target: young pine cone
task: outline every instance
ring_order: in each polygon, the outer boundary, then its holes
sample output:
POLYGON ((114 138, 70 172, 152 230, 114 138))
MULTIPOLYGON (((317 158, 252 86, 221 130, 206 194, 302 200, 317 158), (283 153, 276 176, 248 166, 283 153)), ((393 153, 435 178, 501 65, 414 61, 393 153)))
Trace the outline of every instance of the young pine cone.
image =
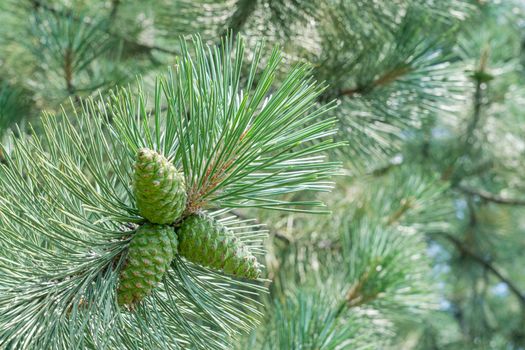
POLYGON ((187 196, 185 189, 183 174, 179 173, 173 164, 170 163, 165 157, 150 149, 143 148, 138 151, 135 165, 134 184, 134 189, 137 207, 141 216, 153 223, 160 224, 170 224, 177 220, 181 215, 185 208, 187 196))
POLYGON ((221 270, 225 273, 240 277, 252 279, 259 278, 261 273, 260 266, 257 261, 256 257, 252 255, 247 246, 225 227, 214 219, 207 215, 201 213, 192 215, 183 221, 177 233, 179 241, 179 254, 192 262, 219 270, 221 270))
POLYGON ((128 253, 124 267, 121 272, 117 297, 119 305, 127 305, 132 307, 135 303, 139 302, 149 294, 161 280, 167 270, 177 251, 177 237, 172 227, 165 225, 156 225, 148 223, 140 227, 133 236, 130 243, 128 253))

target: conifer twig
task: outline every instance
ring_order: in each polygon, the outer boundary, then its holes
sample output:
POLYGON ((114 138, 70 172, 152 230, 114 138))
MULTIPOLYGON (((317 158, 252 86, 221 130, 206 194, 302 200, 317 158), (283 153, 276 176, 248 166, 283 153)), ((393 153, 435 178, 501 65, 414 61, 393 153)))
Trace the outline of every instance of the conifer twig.
POLYGON ((73 66, 72 68, 73 62, 73 56, 74 54, 70 46, 68 46, 64 54, 64 68, 63 66, 64 73, 64 77, 66 85, 66 89, 70 95, 74 95, 75 91, 75 88, 73 84, 73 66))
POLYGON ((363 293, 363 289, 365 286, 370 276, 370 272, 377 267, 375 263, 370 269, 365 271, 365 272, 349 289, 347 293, 345 298, 348 306, 350 308, 359 306, 369 302, 375 299, 379 293, 374 293, 371 295, 367 295, 363 293))
POLYGON ((111 8, 110 15, 109 15, 111 19, 112 19, 116 18, 120 4, 121 4, 121 0, 112 0, 111 3, 111 8))
POLYGON ((525 293, 518 288, 510 279, 503 275, 503 273, 492 264, 492 262, 480 256, 467 247, 465 245, 462 241, 448 233, 442 232, 438 235, 444 238, 453 244, 460 253, 465 255, 469 257, 476 262, 489 271, 508 287, 511 292, 515 295, 521 304, 524 309, 525 307, 525 293))
POLYGON ((366 92, 374 88, 387 85, 395 81, 407 73, 411 72, 411 68, 407 66, 400 66, 402 67, 397 67, 387 72, 371 82, 371 83, 364 85, 346 89, 340 90, 340 97, 345 96, 352 97, 356 94, 361 94, 366 92))
MULTIPOLYGON (((129 44, 146 51, 157 51, 174 55, 179 54, 177 51, 169 49, 155 45, 150 45, 133 41, 107 28, 102 29, 105 33, 124 41, 129 44)), ((40 0, 29 0, 34 8, 36 9, 40 8, 47 11, 57 15, 65 17, 72 15, 67 11, 61 11, 54 7, 44 3, 40 0)), ((88 20, 75 17, 71 17, 77 21, 83 21, 90 25, 88 20)), ((118 1, 114 2, 115 16, 116 14, 116 7, 119 3, 118 1)))
POLYGON ((257 6, 258 1, 254 0, 246 0, 239 2, 235 11, 232 15, 226 30, 222 35, 226 35, 227 31, 231 31, 231 35, 234 40, 235 38, 248 20, 253 12, 254 12, 257 6))
POLYGON ((525 205, 525 200, 521 199, 511 198, 507 198, 487 191, 482 189, 476 189, 469 187, 460 185, 456 188, 462 192, 471 195, 477 196, 486 201, 504 205, 520 206, 525 205))
POLYGON ((486 46, 481 53, 478 67, 473 77, 475 82, 474 103, 474 107, 472 119, 467 129, 465 141, 467 150, 469 149, 469 145, 473 142, 473 138, 474 132, 480 121, 482 112, 483 100, 483 91, 487 81, 488 81, 486 77, 488 76, 487 69, 488 60, 489 56, 489 50, 486 46))
MULTIPOLYGON (((334 104, 318 106, 317 99, 324 88, 310 79, 308 66, 296 66, 277 89, 272 88, 282 56, 276 48, 267 63, 261 63, 262 45, 255 54, 255 60, 246 63, 244 40, 225 40, 220 48, 208 46, 196 36, 191 43, 181 42, 182 54, 175 69, 156 79, 153 96, 154 113, 150 114, 143 83, 134 88, 121 88, 104 97, 82 100, 73 117, 45 113, 41 121, 43 137, 24 137, 12 141, 13 149, 4 154, 9 166, 0 166, 0 218, 0 344, 0 348, 127 348, 156 349, 165 348, 228 349, 235 335, 252 330, 261 315, 258 298, 268 288, 254 278, 240 279, 218 273, 203 264, 188 263, 181 254, 169 257, 161 283, 132 310, 123 309, 118 302, 119 289, 136 233, 129 232, 149 219, 141 213, 134 188, 133 166, 139 149, 148 148, 164 156, 183 172, 185 192, 191 191, 191 205, 198 209, 204 205, 218 215, 234 208, 259 208, 306 212, 324 212, 322 202, 315 200, 282 200, 282 195, 306 190, 328 191, 332 188, 330 178, 339 172, 340 163, 327 161, 324 152, 339 145, 329 137, 335 133, 335 118, 324 117, 334 104), (245 82, 240 76, 247 64, 250 73, 245 82), (162 112, 162 101, 169 107, 162 112), (262 77, 254 84, 259 71, 262 77)), ((267 233, 248 222, 222 218, 219 223, 237 239, 255 252, 264 253, 262 242, 267 233)), ((64 63, 64 51, 61 46, 59 59, 64 63)))

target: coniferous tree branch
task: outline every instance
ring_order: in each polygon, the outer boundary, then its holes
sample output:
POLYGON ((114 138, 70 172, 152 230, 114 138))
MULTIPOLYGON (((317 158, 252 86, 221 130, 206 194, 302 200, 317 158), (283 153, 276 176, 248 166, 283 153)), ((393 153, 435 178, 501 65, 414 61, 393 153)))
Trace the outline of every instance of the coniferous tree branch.
MULTIPOLYGON (((123 41, 128 45, 130 45, 144 51, 157 51, 173 55, 177 55, 181 52, 156 45, 151 45, 138 42, 131 40, 108 28, 104 28, 100 30, 104 31, 103 32, 123 41)), ((46 3, 41 0, 29 0, 35 9, 43 9, 56 15, 63 17, 71 17, 72 14, 65 10, 61 10, 54 7, 46 3)), ((120 3, 119 1, 115 1, 110 14, 110 18, 113 18, 115 16, 118 6, 120 3)), ((86 18, 81 18, 73 16, 76 21, 80 21, 89 25, 93 24, 86 18)))
POLYGON ((486 201, 493 202, 498 204, 516 206, 521 206, 525 205, 525 200, 504 197, 481 189, 477 189, 465 186, 460 185, 456 187, 461 191, 469 195, 473 195, 478 197, 486 201))
POLYGON ((111 10, 109 16, 110 19, 115 19, 117 15, 119 8, 121 4, 121 0, 111 0, 111 10))
POLYGON ((357 86, 353 88, 343 89, 338 96, 342 97, 344 96, 351 97, 356 94, 362 94, 367 92, 376 87, 384 86, 393 82, 402 76, 410 72, 412 70, 408 67, 401 67, 393 69, 392 71, 387 72, 365 86, 357 86))
MULTIPOLYGON (((281 200, 283 195, 305 190, 326 191, 331 188, 329 177, 337 173, 338 163, 324 161, 323 152, 337 146, 329 139, 334 132, 334 119, 320 117, 330 110, 330 106, 319 106, 315 100, 324 89, 309 78, 307 66, 295 68, 280 87, 270 92, 281 57, 275 49, 271 60, 262 68, 258 53, 251 63, 247 81, 241 81, 245 53, 243 40, 225 40, 220 47, 208 47, 196 37, 191 46, 182 41, 183 55, 167 77, 159 77, 154 88, 153 115, 148 114, 150 104, 142 87, 116 90, 108 99, 85 99, 75 116, 45 114, 42 120, 43 136, 12 138, 13 150, 5 150, 7 166, 1 166, 0 187, 0 252, 0 346, 10 348, 71 348, 75 347, 148 349, 188 347, 206 349, 227 349, 238 335, 253 328, 261 315, 257 300, 264 289, 256 256, 263 253, 262 242, 266 234, 257 225, 228 215, 228 208, 251 207, 311 212, 323 204, 313 200, 281 200), (179 217, 171 218, 164 224, 149 216, 139 204, 137 175, 140 168, 147 173, 158 170, 160 179, 170 181, 179 170, 185 194, 179 217), (154 241, 154 250, 146 250, 143 232, 164 236, 174 234, 180 241, 163 248, 161 239, 154 241), (137 282, 135 273, 147 272, 153 260, 162 263, 163 275, 137 282), (135 160, 147 154, 157 154, 162 160, 161 168, 135 160), (208 255, 192 251, 192 244, 198 247, 213 244, 220 253, 206 250, 208 255), (200 225, 190 226, 195 217, 206 223, 206 232, 198 232, 200 225), (139 294, 149 282, 159 284, 149 288, 146 296, 139 294), (159 256, 161 247, 170 253, 159 256), (261 80, 255 83, 255 75, 261 73, 261 80), (202 234, 210 236, 208 240, 199 240, 202 234), (159 230, 151 222, 164 225, 159 230), (159 108, 165 101, 168 109, 159 108)), ((162 184, 155 177, 146 195, 162 184)))
MULTIPOLYGON (((274 311, 267 319, 267 329, 261 329, 253 346, 264 349, 283 349, 294 348, 317 349, 345 347, 360 348, 361 337, 352 332, 359 328, 365 338, 375 339, 374 335, 365 333, 373 329, 368 326, 368 322, 385 324, 382 328, 395 329, 389 320, 406 314, 420 315, 426 308, 433 309, 433 294, 427 289, 429 285, 422 272, 426 269, 425 255, 420 253, 422 235, 418 236, 416 232, 443 228, 442 220, 452 211, 439 200, 448 188, 434 181, 426 182, 427 178, 402 167, 396 167, 382 177, 367 177, 363 191, 340 193, 331 201, 343 206, 328 223, 299 226, 293 231, 293 241, 275 252, 278 258, 274 265, 270 260, 268 264, 273 270, 274 282, 272 289, 277 310, 286 307, 289 312, 274 311), (317 320, 326 326, 316 331, 303 325, 301 315, 296 308, 306 294, 322 303, 319 309, 313 305, 304 305, 304 317, 315 325, 317 320), (333 334, 333 341, 318 343, 314 334, 333 334), (330 303, 324 303, 318 294, 329 295, 330 303), (346 341, 336 335, 346 333, 346 341), (403 300, 413 300, 406 305, 403 300), (312 230, 311 235, 307 234, 306 230, 312 230)), ((388 336, 379 332, 378 336, 387 342, 388 336)), ((376 348, 380 342, 374 341, 370 348, 376 348)), ((284 219, 283 225, 289 226, 284 219)))
POLYGON ((470 122, 466 131, 465 144, 467 151, 473 142, 473 135, 480 121, 482 111, 484 94, 483 90, 491 79, 490 75, 487 71, 487 65, 489 57, 489 52, 486 46, 481 53, 477 70, 474 73, 472 77, 475 83, 475 90, 473 98, 474 109, 473 110, 472 118, 470 122))
POLYGON ((510 291, 514 294, 521 304, 524 309, 525 307, 525 292, 521 291, 514 283, 513 281, 506 277, 504 275, 499 269, 495 267, 491 261, 484 258, 476 253, 470 249, 460 240, 449 233, 444 232, 440 232, 435 235, 435 237, 442 237, 452 243, 459 253, 467 256, 487 270, 489 271, 501 281, 507 285, 510 291))
POLYGON ((328 10, 326 22, 319 29, 321 52, 311 59, 317 63, 316 76, 326 80, 332 85, 325 95, 339 97, 340 105, 341 138, 356 139, 361 141, 351 144, 345 151, 353 166, 365 172, 386 162, 399 148, 400 141, 397 137, 406 131, 418 129, 439 112, 453 117, 457 105, 451 105, 450 101, 455 100, 460 103, 462 92, 468 88, 468 83, 458 65, 453 64, 455 53, 450 50, 443 50, 444 43, 453 40, 458 28, 453 21, 437 23, 425 17, 428 13, 422 10, 420 2, 392 4, 403 8, 403 12, 395 11, 390 13, 365 2, 352 3, 340 2, 341 8, 328 10), (374 29, 365 19, 355 20, 362 12, 371 17, 378 16, 384 25, 374 29), (368 164, 367 159, 382 159, 378 164, 368 164), (439 34, 432 34, 435 26, 442 28, 439 34), (390 27, 387 23, 397 21, 400 25, 390 27), (338 52, 332 55, 322 53, 338 52))
POLYGON ((242 29, 245 24, 249 20, 259 4, 260 0, 240 0, 235 4, 236 8, 230 18, 225 30, 222 34, 222 37, 230 32, 234 39, 242 29))

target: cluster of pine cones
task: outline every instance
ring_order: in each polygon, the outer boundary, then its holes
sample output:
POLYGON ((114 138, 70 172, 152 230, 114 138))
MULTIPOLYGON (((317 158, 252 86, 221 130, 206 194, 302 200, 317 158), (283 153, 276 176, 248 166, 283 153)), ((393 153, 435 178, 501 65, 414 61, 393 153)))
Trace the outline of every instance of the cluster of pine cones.
POLYGON ((117 295, 118 305, 131 307, 146 297, 161 280, 168 269, 174 257, 178 254, 189 261, 214 269, 221 270, 225 273, 244 278, 255 279, 260 276, 260 265, 244 244, 232 232, 205 213, 196 213, 185 216, 187 196, 183 174, 161 154, 149 149, 139 149, 137 156, 134 177, 134 190, 138 212, 147 221, 134 232, 130 242, 125 263, 121 272, 117 295))

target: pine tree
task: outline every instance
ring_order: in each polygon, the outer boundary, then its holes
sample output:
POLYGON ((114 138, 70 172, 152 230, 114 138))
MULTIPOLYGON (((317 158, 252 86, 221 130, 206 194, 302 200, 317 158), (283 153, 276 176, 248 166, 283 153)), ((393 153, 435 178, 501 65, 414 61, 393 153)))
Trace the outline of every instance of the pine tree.
POLYGON ((525 347, 525 282, 523 272, 524 139, 523 128, 523 28, 525 9, 520 0, 397 0, 393 1, 339 0, 88 0, 5 0, 0 3, 0 128, 5 131, 0 170, 0 348, 15 349, 149 349, 181 348, 226 349, 518 349, 525 347))

